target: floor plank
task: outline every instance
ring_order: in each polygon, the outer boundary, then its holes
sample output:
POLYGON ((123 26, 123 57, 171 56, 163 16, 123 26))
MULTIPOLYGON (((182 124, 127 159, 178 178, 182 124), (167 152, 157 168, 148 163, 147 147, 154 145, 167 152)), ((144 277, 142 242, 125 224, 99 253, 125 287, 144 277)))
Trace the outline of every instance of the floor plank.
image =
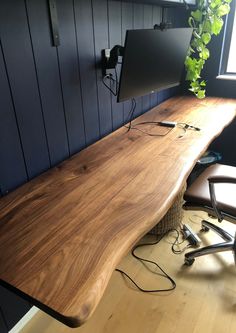
MULTIPOLYGON (((230 252, 211 255, 196 259, 195 263, 190 267, 183 266, 183 260, 184 254, 174 255, 171 251, 171 243, 174 239, 174 233, 167 236, 157 245, 136 250, 140 255, 156 260, 167 273, 176 280, 177 287, 174 291, 157 294, 150 294, 140 293, 118 273, 114 272, 104 296, 92 317, 81 328, 73 329, 74 333, 170 333, 190 332, 197 333, 203 332, 212 333, 219 333, 223 332, 232 333, 236 331, 236 286, 235 282, 236 272, 233 256, 230 252)), ((168 287, 169 283, 158 274, 153 274, 129 254, 122 261, 119 266, 133 277, 145 288, 161 288, 168 287)), ((68 333, 72 330, 40 311, 20 333, 68 333)), ((200 217, 207 217, 204 212, 185 212, 184 222, 190 225, 196 232, 200 229, 200 217)), ((204 234, 198 233, 204 245, 218 241, 219 237, 210 232, 204 234)), ((223 221, 220 225, 232 233, 236 231, 236 225, 223 221)), ((145 240, 153 240, 152 236, 146 236, 145 240)))

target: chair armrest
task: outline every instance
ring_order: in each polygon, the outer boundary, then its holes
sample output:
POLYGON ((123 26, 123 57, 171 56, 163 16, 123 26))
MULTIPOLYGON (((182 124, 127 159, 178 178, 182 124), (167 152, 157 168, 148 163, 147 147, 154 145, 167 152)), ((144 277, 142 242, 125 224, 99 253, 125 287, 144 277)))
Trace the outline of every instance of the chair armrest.
POLYGON ((208 178, 208 181, 211 183, 229 183, 236 184, 236 177, 221 175, 214 175, 216 176, 212 176, 208 178))
POLYGON ((222 183, 223 176, 213 176, 208 178, 209 188, 210 197, 211 201, 211 204, 219 222, 221 222, 223 219, 223 217, 220 210, 219 210, 217 206, 217 202, 215 192, 215 183, 222 183))
POLYGON ((220 175, 216 175, 208 178, 209 185, 209 189, 211 201, 212 206, 218 219, 218 221, 222 221, 223 219, 223 217, 218 207, 217 206, 217 202, 215 193, 215 189, 214 184, 221 183, 227 183, 236 184, 236 177, 230 176, 220 175))

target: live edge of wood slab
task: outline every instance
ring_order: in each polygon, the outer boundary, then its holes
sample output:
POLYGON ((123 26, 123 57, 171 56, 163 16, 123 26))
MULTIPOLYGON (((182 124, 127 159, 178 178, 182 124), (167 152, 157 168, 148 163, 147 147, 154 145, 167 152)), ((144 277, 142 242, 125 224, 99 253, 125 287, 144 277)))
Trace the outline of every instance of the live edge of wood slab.
MULTIPOLYGON (((165 120, 183 122, 199 127, 201 131, 188 130, 182 138, 183 130, 177 127, 164 136, 148 136, 135 129, 128 132, 126 128, 121 128, 52 169, 39 176, 6 196, 0 199, 0 284, 14 291, 57 319, 69 326, 74 327, 81 325, 91 316, 102 296, 113 271, 121 259, 136 242, 155 225, 160 221, 172 204, 200 155, 205 151, 209 144, 235 118, 236 100, 217 98, 207 98, 201 101, 191 97, 175 97, 163 103, 135 120, 133 124, 144 121, 158 121, 165 120)), ((150 133, 163 135, 170 130, 154 125, 141 125, 136 127, 150 133)))

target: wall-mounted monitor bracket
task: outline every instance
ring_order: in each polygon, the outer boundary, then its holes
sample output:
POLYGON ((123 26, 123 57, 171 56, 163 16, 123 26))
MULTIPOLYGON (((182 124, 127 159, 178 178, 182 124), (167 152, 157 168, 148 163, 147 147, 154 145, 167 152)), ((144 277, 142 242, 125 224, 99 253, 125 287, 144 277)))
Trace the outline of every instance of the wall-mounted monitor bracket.
POLYGON ((154 25, 154 29, 161 30, 163 31, 164 30, 170 29, 172 27, 172 23, 170 22, 161 22, 160 24, 156 24, 154 25))
POLYGON ((102 50, 102 66, 103 76, 104 76, 110 73, 110 70, 116 69, 115 68, 118 63, 119 59, 119 57, 123 57, 124 51, 124 47, 120 45, 116 45, 111 49, 106 49, 102 50))
POLYGON ((172 28, 172 23, 165 20, 165 9, 167 9, 166 7, 162 6, 161 9, 162 9, 161 14, 161 22, 160 24, 156 24, 154 25, 154 29, 160 30, 164 31, 162 30, 168 30, 166 29, 172 28))

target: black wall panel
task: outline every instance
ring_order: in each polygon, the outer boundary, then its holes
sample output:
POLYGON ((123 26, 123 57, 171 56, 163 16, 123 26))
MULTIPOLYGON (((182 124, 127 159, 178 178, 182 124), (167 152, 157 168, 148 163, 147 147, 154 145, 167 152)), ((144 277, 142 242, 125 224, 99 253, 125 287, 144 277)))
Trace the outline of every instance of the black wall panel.
MULTIPOLYGON (((122 45, 124 45, 125 41, 126 34, 126 30, 130 30, 133 29, 133 3, 122 2, 121 5, 121 35, 122 45)), ((124 123, 127 123, 128 121, 131 108, 131 101, 127 101, 123 102, 123 113, 124 123)))
MULTIPOLYGON (((108 20, 109 42, 109 47, 111 48, 116 45, 121 45, 122 32, 121 23, 121 15, 122 9, 121 2, 109 1, 108 4, 108 15, 109 19, 108 20)), ((116 97, 112 95, 111 94, 112 112, 112 118, 113 130, 114 130, 120 127, 123 123, 124 122, 123 105, 122 103, 117 103, 116 101, 116 97)), ((120 66, 118 66, 117 69, 117 73, 119 76, 120 70, 120 66)))
POLYGON ((15 187, 23 182, 27 181, 27 176, 19 132, 13 105, 6 71, 2 51, 0 48, 0 162, 0 185, 1 193, 4 194, 8 191, 9 187, 15 187))
POLYGON ((63 92, 64 104, 66 120, 70 154, 74 154, 80 150, 85 146, 85 140, 84 117, 82 106, 81 87, 79 65, 78 51, 75 26, 74 13, 74 0, 57 0, 58 18, 60 25, 60 47, 58 47, 59 64, 61 76, 61 81, 63 92))
POLYGON ((112 119, 111 98, 109 90, 103 85, 102 80, 102 72, 100 67, 101 63, 101 50, 109 47, 108 17, 108 4, 107 0, 93 0, 93 20, 95 57, 96 69, 97 90, 98 98, 99 120, 101 137, 111 132, 113 124, 112 123, 112 119))
POLYGON ((51 29, 49 20, 48 5, 47 0, 43 0, 39 1, 35 0, 27 0, 26 3, 29 25, 36 68, 36 75, 37 73, 39 91, 45 123, 46 133, 48 141, 49 153, 52 166, 58 163, 69 156, 67 134, 61 86, 60 75, 58 60, 58 55, 57 48, 52 47, 51 36, 51 29))
POLYGON ((7 333, 8 331, 5 320, 3 314, 2 309, 1 311, 1 306, 0 308, 0 332, 3 333, 7 333))
POLYGON ((10 85, 13 97, 23 148, 28 174, 30 178, 37 175, 44 170, 50 167, 49 156, 43 117, 40 100, 33 53, 27 21, 27 17, 25 8, 25 4, 23 0, 13 1, 4 0, 0 2, 0 25, 2 48, 6 63, 6 69, 8 73, 10 85))
MULTIPOLYGON (((133 12, 133 29, 143 29, 144 24, 143 19, 144 19, 143 14, 143 4, 140 4, 134 3, 133 12)), ((135 117, 141 115, 143 110, 143 104, 142 106, 143 97, 137 97, 136 100, 136 107, 134 115, 135 117)))
POLYGON ((4 287, 0 286, 0 307, 2 311, 2 315, 8 329, 9 331, 16 323, 16 322, 20 320, 31 307, 31 305, 26 301, 22 299, 18 296, 4 288, 4 287))
MULTIPOLYGON (((153 28, 152 20, 153 12, 153 6, 151 5, 143 5, 143 28, 145 29, 149 29, 153 28)), ((143 112, 144 112, 148 111, 151 107, 151 96, 149 95, 142 97, 142 106, 143 112)))
POLYGON ((88 145, 99 139, 100 135, 100 131, 98 111, 98 105, 97 84, 95 66, 95 58, 94 39, 93 28, 92 11, 91 0, 75 0, 75 19, 77 38, 78 53, 80 66, 80 73, 82 92, 82 97, 84 112, 85 131, 86 143, 88 145))
MULTIPOLYGON (((162 19, 162 9, 159 7, 153 6, 152 19, 152 26, 153 28, 155 24, 157 24, 159 25, 162 19)), ((158 95, 161 93, 154 93, 152 94, 151 95, 151 107, 153 107, 158 104, 158 95)), ((166 16, 163 17, 166 19, 166 16)), ((166 8, 165 11, 166 13, 166 8)))
MULTIPOLYGON (((52 46, 52 39, 48 5, 48 0, 0 0, 0 196, 4 194, 85 147, 127 122, 131 107, 131 101, 117 104, 116 99, 102 83, 101 58, 101 50, 119 44, 124 45, 126 30, 136 28, 152 28, 155 23, 160 23, 162 11, 159 6, 107 0, 57 0, 60 45, 56 47, 52 46)), ((30 307, 30 304, 4 289, 0 287, 0 332, 6 332, 6 325, 9 330, 30 307)), ((138 98, 135 116, 141 114, 176 93, 176 89, 167 89, 165 91, 138 98)), ((173 21, 173 26, 182 24, 180 12, 177 16, 168 9, 168 19, 173 21)), ((119 65, 117 71, 119 76, 119 65)))

